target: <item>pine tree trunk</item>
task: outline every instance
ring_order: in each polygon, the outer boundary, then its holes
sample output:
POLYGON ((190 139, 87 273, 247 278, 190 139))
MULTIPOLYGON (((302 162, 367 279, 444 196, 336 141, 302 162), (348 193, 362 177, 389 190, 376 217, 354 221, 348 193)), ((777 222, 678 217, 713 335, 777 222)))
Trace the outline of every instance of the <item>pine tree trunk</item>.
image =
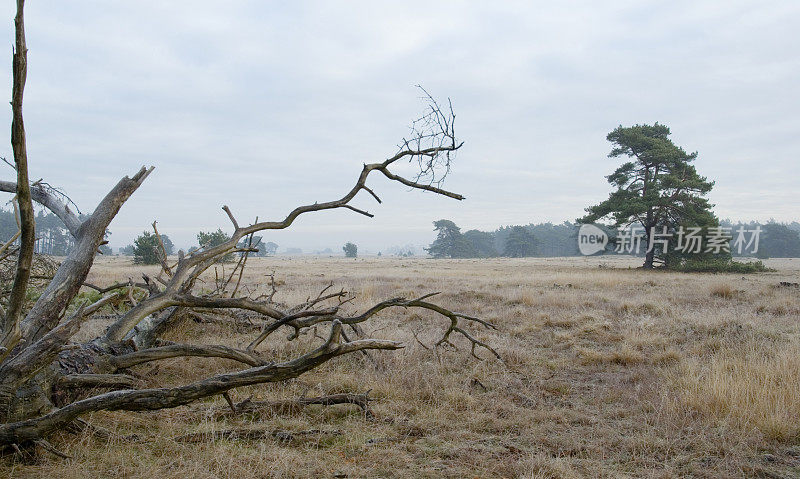
POLYGON ((643 265, 643 268, 648 269, 652 269, 654 261, 655 250, 653 247, 653 249, 647 252, 645 256, 645 261, 643 265))

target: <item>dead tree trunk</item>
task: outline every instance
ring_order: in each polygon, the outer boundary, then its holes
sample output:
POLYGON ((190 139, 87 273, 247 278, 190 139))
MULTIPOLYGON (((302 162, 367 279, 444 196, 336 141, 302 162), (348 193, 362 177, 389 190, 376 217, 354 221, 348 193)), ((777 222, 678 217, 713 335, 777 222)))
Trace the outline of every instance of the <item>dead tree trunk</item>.
POLYGON ((13 72, 12 97, 12 123, 11 140, 17 174, 16 195, 20 219, 20 245, 15 278, 2 323, 3 338, 0 345, 8 350, 20 339, 19 322, 26 295, 33 255, 35 237, 34 216, 28 174, 26 142, 22 110, 23 98, 27 72, 27 51, 24 27, 24 0, 18 0, 15 21, 15 43, 12 66, 13 72))
POLYGON ((263 230, 287 229, 301 214, 343 208, 372 218, 372 214, 349 204, 363 190, 380 203, 380 198, 366 183, 373 172, 405 186, 461 200, 462 196, 441 188, 441 182, 451 167, 451 155, 463 145, 456 140, 452 104, 443 108, 423 89, 428 103, 424 116, 412 123, 411 137, 402 141, 396 154, 383 161, 364 165, 352 189, 339 199, 299 206, 282 219, 241 226, 230 209, 223 206, 235 230, 230 239, 219 246, 204 248, 185 257, 182 253, 174 266, 163 260, 161 273, 154 278, 143 275, 144 282, 92 287, 106 295, 93 304, 74 305, 110 221, 154 169, 142 167, 134 176, 122 178, 86 219, 80 219, 47 183, 29 184, 22 110, 23 92, 27 70, 22 0, 16 1, 12 142, 17 176, 16 182, 0 181, 0 191, 16 194, 20 206, 21 240, 14 282, 2 316, 0 358, 0 447, 16 447, 38 444, 52 451, 45 441, 50 432, 68 427, 87 413, 103 410, 141 411, 177 407, 239 387, 294 378, 336 357, 370 349, 391 350, 403 347, 396 341, 367 338, 349 341, 342 326, 355 328, 386 310, 416 308, 432 311, 446 320, 438 345, 451 343, 452 336, 459 336, 470 345, 473 356, 477 346, 486 349, 499 359, 498 353, 468 330, 473 327, 495 328, 484 320, 451 311, 427 300, 435 293, 414 299, 396 298, 380 302, 359 315, 347 315, 348 294, 343 291, 327 295, 325 289, 315 298, 291 307, 273 303, 272 296, 257 298, 225 293, 225 286, 209 296, 194 292, 199 277, 226 254, 250 250, 237 247, 241 239, 263 230), (189 314, 200 315, 209 311, 246 311, 259 317, 262 326, 245 351, 219 345, 159 344, 159 336, 180 317, 189 314), (74 238, 75 246, 32 306, 25 305, 33 247, 33 200, 60 217, 74 238), (177 387, 138 389, 138 380, 126 373, 127 368, 175 357, 215 357, 235 360, 246 367, 177 387), (313 350, 283 362, 267 361, 257 350, 274 331, 287 328, 291 333, 287 340, 295 339, 307 329, 323 325, 331 328, 326 340, 313 350), (129 308, 114 319, 103 335, 83 345, 71 342, 83 322, 109 304, 128 302, 129 308), (400 160, 414 161, 420 168, 415 178, 405 178, 390 170, 400 160), (134 300, 133 289, 146 293, 143 299, 134 300))

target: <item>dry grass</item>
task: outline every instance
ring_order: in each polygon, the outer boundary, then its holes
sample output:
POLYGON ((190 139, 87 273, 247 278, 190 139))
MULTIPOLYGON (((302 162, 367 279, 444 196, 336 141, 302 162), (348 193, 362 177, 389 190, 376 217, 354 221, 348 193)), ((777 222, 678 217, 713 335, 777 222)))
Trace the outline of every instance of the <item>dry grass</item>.
MULTIPOLYGON (((45 455, 25 464, 6 458, 0 465, 0 477, 210 477, 493 477, 558 478, 587 477, 793 477, 800 474, 800 298, 796 289, 776 287, 780 281, 797 282, 800 261, 767 261, 779 272, 745 276, 661 273, 636 270, 637 260, 598 260, 591 258, 470 260, 265 258, 254 261, 245 281, 251 291, 264 290, 271 270, 284 283, 276 299, 289 303, 303 300, 332 281, 359 295, 354 310, 385 298, 442 290, 441 304, 491 320, 500 327, 496 333, 473 328, 478 337, 494 345, 507 363, 471 360, 466 349, 430 351, 418 344, 413 333, 428 347, 443 324, 440 318, 411 311, 394 311, 364 329, 373 336, 405 341, 407 348, 397 352, 340 358, 297 380, 235 391, 234 398, 278 398, 372 389, 376 419, 368 420, 350 406, 314 407, 292 414, 273 413, 252 421, 241 419, 211 420, 206 413, 212 405, 225 404, 219 397, 183 408, 153 413, 97 413, 89 421, 122 432, 138 432, 141 442, 113 442, 65 434, 53 442, 76 459, 64 461, 45 455), (273 441, 218 441, 201 444, 176 443, 172 438, 186 433, 250 425, 290 431, 317 429, 340 432, 289 444, 273 441)), ((165 361, 150 385, 180 384, 235 366, 227 361, 192 359, 165 361)), ((250 335, 217 325, 186 323, 173 330, 169 339, 240 346, 249 342, 250 335)), ((91 272, 91 282, 104 283, 137 276, 144 270, 119 257, 101 261, 91 272)), ((308 335, 290 343, 273 340, 261 350, 279 360, 310 348, 319 340, 308 335)), ((101 332, 107 323, 97 320, 86 325, 80 335, 89 338, 101 332)))
POLYGON ((742 431, 755 430, 769 439, 785 442, 796 442, 800 434, 800 383, 800 349, 796 343, 791 347, 778 349, 750 348, 740 352, 733 348, 726 349, 702 361, 695 359, 686 362, 672 377, 680 405, 690 408, 723 426, 742 431))
POLYGON ((711 291, 711 296, 726 299, 731 299, 735 295, 735 291, 729 284, 725 283, 719 283, 712 286, 711 291))

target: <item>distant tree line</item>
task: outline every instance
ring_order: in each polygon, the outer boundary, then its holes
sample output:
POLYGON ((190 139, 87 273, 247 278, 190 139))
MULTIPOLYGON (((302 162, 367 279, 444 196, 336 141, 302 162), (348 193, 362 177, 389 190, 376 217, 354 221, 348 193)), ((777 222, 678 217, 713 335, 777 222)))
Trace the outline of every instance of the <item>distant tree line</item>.
POLYGON ((395 245, 385 249, 385 254, 403 257, 413 257, 419 253, 417 247, 412 244, 408 244, 404 246, 399 246, 395 245))
MULTIPOLYGON (((119 251, 121 255, 133 256, 135 264, 159 264, 159 255, 163 254, 158 239, 154 233, 145 231, 135 239, 133 244, 120 248, 119 251)), ((238 243, 237 247, 243 249, 248 248, 256 250, 248 253, 254 256, 262 256, 275 255, 278 245, 272 242, 264 242, 262 236, 253 236, 252 239, 246 238, 238 243)), ((197 235, 198 244, 207 249, 222 244, 231 237, 219 228, 217 231, 206 232, 200 231, 197 235)), ((175 253, 175 248, 173 243, 167 235, 160 234, 161 242, 165 251, 168 256, 175 253)), ((222 257, 221 262, 231 262, 235 256, 233 252, 222 257)), ((192 253, 201 247, 192 245, 188 252, 192 253)))
POLYGON ((462 233, 460 228, 452 221, 444 219, 434 222, 434 228, 438 236, 426 250, 428 254, 436 258, 475 258, 508 257, 561 256, 574 256, 579 255, 577 244, 577 225, 569 222, 557 225, 552 223, 506 226, 490 232, 473 229, 462 233))
MULTIPOLYGON (((67 256, 74 247, 74 239, 60 219, 51 212, 38 211, 35 218, 35 225, 36 239, 34 249, 35 253, 59 256, 67 256)), ((19 231, 13 210, 0 208, 0 239, 4 244, 19 231)), ((104 254, 110 254, 112 250, 103 244, 100 248, 104 254)), ((107 232, 106 237, 111 233, 107 232)))
MULTIPOLYGON (((481 231, 474 229, 464 232, 451 220, 440 220, 433 223, 438 237, 426 250, 431 256, 439 258, 536 257, 580 256, 577 246, 577 234, 578 224, 569 222, 559 224, 547 223, 505 226, 493 231, 481 231)), ((748 251, 739 254, 734 248, 731 252, 734 257, 749 256, 759 258, 800 257, 800 222, 783 223, 772 221, 765 223, 721 220, 720 225, 734 232, 741 226, 749 230, 761 226, 758 249, 755 255, 748 251)), ((53 214, 39 211, 36 216, 36 253, 60 256, 68 255, 74 246, 74 240, 60 219, 53 214)), ((144 263, 159 263, 155 252, 151 253, 158 245, 154 233, 144 232, 131 244, 119 249, 120 254, 135 257, 139 256, 144 263)), ((17 225, 13 210, 0 208, 0 240, 6 242, 17 233, 17 225)), ((199 244, 210 246, 223 242, 229 236, 220 229, 213 232, 201 232, 197 235, 199 244)), ((254 236, 252 245, 259 250, 253 256, 270 256, 277 253, 278 245, 273 242, 265 242, 261 236, 254 236)), ((413 246, 389 248, 390 253, 405 256, 414 255, 413 246)), ((168 255, 177 253, 168 235, 162 234, 161 238, 168 255)), ((111 254, 111 249, 103 244, 99 249, 105 254, 111 254)), ((239 246, 247 246, 244 240, 239 246)), ((297 254, 301 250, 290 251, 297 254)))
POLYGON ((800 257, 800 223, 796 222, 788 223, 781 223, 773 221, 764 224, 752 221, 734 223, 729 220, 721 220, 720 225, 730 229, 735 234, 736 230, 741 227, 751 231, 759 227, 761 228, 757 250, 754 254, 749 249, 739 253, 733 248, 731 252, 734 257, 753 257, 761 259, 772 258, 789 258, 800 257))
MULTIPOLYGON (((493 231, 468 230, 462 233, 460 228, 451 220, 442 219, 434 223, 434 230, 438 233, 436 239, 425 249, 433 258, 479 258, 502 257, 551 257, 580 256, 577 240, 577 232, 580 226, 576 223, 566 222, 559 224, 547 223, 505 226, 493 231)), ((731 254, 736 257, 753 256, 759 258, 800 257, 800 222, 780 223, 772 221, 767 223, 749 222, 734 223, 729 220, 720 221, 720 227, 730 228, 733 233, 741 226, 749 230, 761 226, 758 249, 756 253, 745 251, 740 254, 732 248, 731 254)), ((614 254, 612 247, 608 254, 614 254)), ((644 248, 640 254, 644 255, 644 248)))

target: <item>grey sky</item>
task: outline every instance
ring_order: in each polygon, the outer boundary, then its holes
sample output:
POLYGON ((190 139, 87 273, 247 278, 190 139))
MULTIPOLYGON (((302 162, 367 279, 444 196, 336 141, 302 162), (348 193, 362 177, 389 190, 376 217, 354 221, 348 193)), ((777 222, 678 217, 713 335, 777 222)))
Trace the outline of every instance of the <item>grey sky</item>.
MULTIPOLYGON (((134 173, 142 164, 157 168, 112 224, 112 247, 126 245, 155 219, 179 247, 193 244, 198 229, 231 229, 220 207, 227 203, 242 221, 281 218, 297 204, 335 199, 350 188, 362 164, 388 157, 423 106, 413 85, 420 83, 437 97, 452 97, 457 115, 457 132, 465 142, 446 186, 467 196, 463 203, 406 189, 376 177, 371 183, 386 201, 380 206, 365 195, 356 202, 377 215, 371 220, 348 211, 327 212, 301 218, 291 230, 268 237, 280 245, 314 250, 351 241, 372 250, 408 243, 428 243, 433 237, 431 221, 448 217, 464 228, 496 229, 499 225, 571 220, 608 195, 605 178, 620 161, 607 159, 606 133, 620 124, 663 122, 671 127, 676 144, 699 152, 698 171, 717 182, 711 198, 718 216, 739 219, 798 219, 800 75, 800 3, 791 1, 675 1, 559 2, 254 2, 95 1, 30 2, 25 13, 30 59, 25 109, 31 176, 64 188, 83 209, 90 209, 121 176, 134 173)), ((10 98, 10 61, 13 21, 12 1, 0 6, 9 67, 1 71, 5 97, 10 98)), ((10 131, 10 109, 1 126, 10 131)), ((8 142, 0 153, 11 158, 8 142)), ((12 179, 10 168, 0 177, 12 179)))

